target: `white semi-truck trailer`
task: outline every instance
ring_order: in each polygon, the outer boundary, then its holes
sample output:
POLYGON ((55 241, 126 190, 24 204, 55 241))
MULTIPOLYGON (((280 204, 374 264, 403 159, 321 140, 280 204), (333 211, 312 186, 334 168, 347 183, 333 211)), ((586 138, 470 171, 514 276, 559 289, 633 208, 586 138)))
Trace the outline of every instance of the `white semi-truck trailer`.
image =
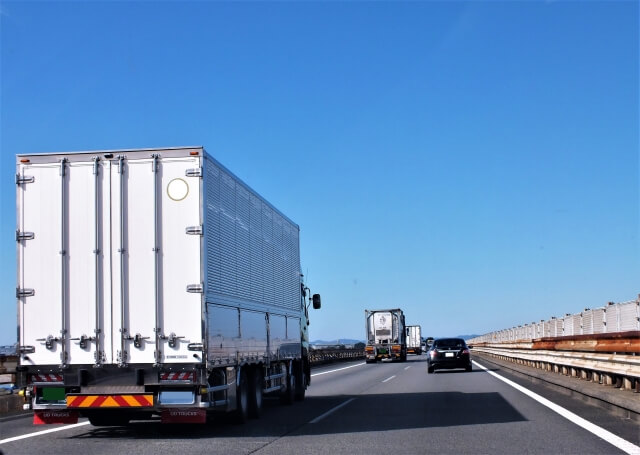
POLYGON ((420 355, 422 352, 422 348, 421 325, 410 325, 406 327, 406 334, 407 354, 413 354, 420 355))
POLYGON ((407 348, 405 330, 405 317, 402 309, 386 309, 382 310, 365 310, 365 326, 367 341, 365 348, 366 363, 374 363, 380 360, 406 361, 407 353, 407 348))
POLYGON ((308 321, 308 307, 320 308, 320 295, 311 295, 300 274, 299 227, 200 147, 176 148, 87 152, 17 156, 17 288, 19 357, 18 378, 37 423, 70 423, 87 416, 93 425, 126 424, 131 420, 161 417, 162 422, 203 423, 212 412, 229 412, 240 422, 260 414, 264 394, 278 394, 284 404, 303 399, 310 380, 308 321))

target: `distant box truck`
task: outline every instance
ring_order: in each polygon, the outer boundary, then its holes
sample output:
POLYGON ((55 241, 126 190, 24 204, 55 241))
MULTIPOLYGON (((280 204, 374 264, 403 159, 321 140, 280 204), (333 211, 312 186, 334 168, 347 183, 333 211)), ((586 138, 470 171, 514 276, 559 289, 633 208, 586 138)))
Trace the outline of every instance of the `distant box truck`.
POLYGON ((308 348, 308 307, 320 308, 320 295, 311 296, 300 274, 299 227, 208 154, 202 147, 17 155, 17 285, 19 356, 18 376, 37 423, 72 423, 84 415, 95 425, 127 424, 130 420, 160 417, 162 422, 203 423, 211 412, 230 412, 240 422, 260 414, 264 394, 278 394, 284 403, 303 399, 311 378, 308 348))
POLYGON ((406 327, 406 335, 407 353, 420 355, 422 352, 421 326, 417 325, 410 325, 406 327))
POLYGON ((388 359, 395 361, 406 361, 407 351, 405 328, 405 318, 401 309, 388 309, 384 310, 365 310, 365 315, 367 343, 365 347, 366 363, 373 363, 379 360, 388 359))

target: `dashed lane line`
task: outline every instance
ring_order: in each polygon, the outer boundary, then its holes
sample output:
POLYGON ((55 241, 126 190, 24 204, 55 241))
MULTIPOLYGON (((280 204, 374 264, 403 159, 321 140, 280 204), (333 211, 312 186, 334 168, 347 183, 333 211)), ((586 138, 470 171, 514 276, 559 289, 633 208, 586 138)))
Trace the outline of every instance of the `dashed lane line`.
POLYGON ((318 423, 320 421, 334 412, 350 403, 351 402, 355 400, 355 398, 351 398, 338 405, 326 412, 310 421, 309 423, 312 424, 318 423))
POLYGON ((317 376, 331 373, 348 369, 360 366, 365 365, 365 363, 360 363, 358 364, 349 366, 332 370, 322 372, 313 374, 311 374, 311 377, 313 377, 317 376))

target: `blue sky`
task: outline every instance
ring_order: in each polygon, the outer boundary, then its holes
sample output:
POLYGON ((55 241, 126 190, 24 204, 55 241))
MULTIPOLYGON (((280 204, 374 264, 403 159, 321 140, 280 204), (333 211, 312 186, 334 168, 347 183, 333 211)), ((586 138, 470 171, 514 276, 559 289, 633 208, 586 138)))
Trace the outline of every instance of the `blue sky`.
POLYGON ((639 2, 4 2, 0 3, 0 312, 0 345, 15 342, 15 154, 104 149, 201 145, 301 226, 302 268, 313 291, 322 293, 323 309, 312 314, 311 339, 364 338, 364 308, 402 307, 410 324, 421 324, 425 335, 440 336, 487 332, 635 298, 640 291, 639 72, 639 2))

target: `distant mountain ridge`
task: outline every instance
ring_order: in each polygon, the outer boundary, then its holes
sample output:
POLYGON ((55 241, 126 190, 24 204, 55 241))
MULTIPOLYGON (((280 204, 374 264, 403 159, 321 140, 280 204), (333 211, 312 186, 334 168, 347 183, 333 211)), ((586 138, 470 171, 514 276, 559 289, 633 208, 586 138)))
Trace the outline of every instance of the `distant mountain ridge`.
POLYGON ((355 344, 360 342, 364 343, 364 341, 360 340, 344 338, 344 339, 335 340, 329 341, 323 340, 319 340, 311 341, 310 344, 315 345, 328 345, 349 344, 355 344))
MULTIPOLYGON (((343 338, 344 339, 329 340, 331 341, 323 340, 315 340, 310 342, 310 344, 315 345, 338 345, 342 344, 347 345, 352 345, 358 343, 366 343, 366 340, 359 340, 355 339, 343 338)), ((457 335, 456 338, 461 338, 467 340, 480 336, 476 334, 468 334, 466 335, 457 335)), ((441 338, 439 337, 433 337, 436 338, 441 338)))

